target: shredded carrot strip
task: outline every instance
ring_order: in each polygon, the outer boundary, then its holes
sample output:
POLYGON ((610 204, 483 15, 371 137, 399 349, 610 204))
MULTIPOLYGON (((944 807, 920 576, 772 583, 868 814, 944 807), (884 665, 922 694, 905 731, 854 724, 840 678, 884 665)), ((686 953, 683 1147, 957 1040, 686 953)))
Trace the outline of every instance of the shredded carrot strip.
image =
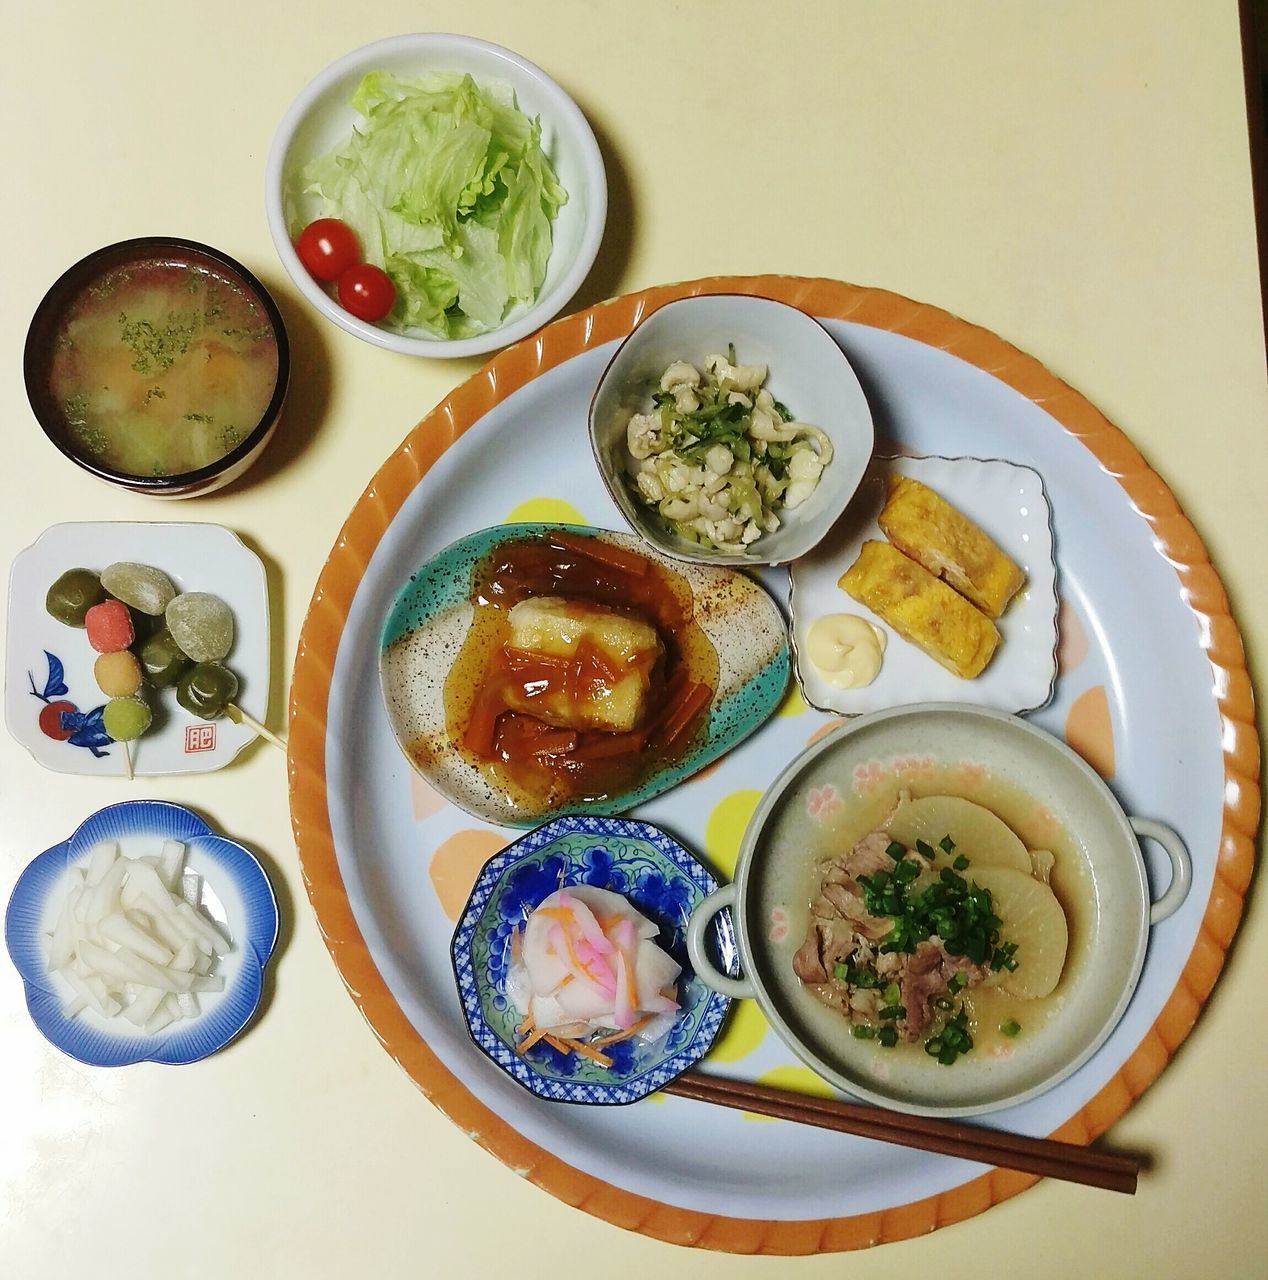
POLYGON ((536 1044, 543 1039, 550 1040, 545 1030, 536 1027, 527 1038, 519 1043, 516 1048, 517 1053, 523 1055, 536 1044))
POLYGON ((645 1014, 628 1028, 590 1041, 589 1045, 594 1048, 599 1048, 622 1041, 634 1035, 640 1028, 648 1023, 652 1019, 652 1014, 645 1014))
POLYGON ((543 1032, 543 1038, 547 1044, 554 1048, 559 1052, 566 1054, 572 1051, 571 1046, 574 1042, 568 1041, 548 1033, 543 1032))
POLYGON ((521 667, 538 665, 562 672, 569 664, 570 656, 552 654, 536 650, 528 650, 507 646, 503 651, 508 666, 518 671, 521 667))
POLYGON ((576 1041, 568 1041, 570 1047, 578 1054, 589 1059, 606 1068, 612 1066, 612 1059, 594 1048, 592 1043, 576 1041))
POLYGON ((604 759, 640 750, 647 741, 648 729, 640 729, 616 734, 603 734, 577 747, 572 754, 572 760, 583 762, 604 759))
POLYGON ((645 557, 598 538, 583 537, 562 532, 551 532, 551 541, 556 545, 575 552, 587 558, 639 577, 645 575, 650 563, 645 557))
POLYGON ((659 739, 662 745, 667 746, 672 745, 688 728, 708 703, 712 695, 710 687, 702 682, 692 686, 675 709, 666 719, 660 732, 659 739))

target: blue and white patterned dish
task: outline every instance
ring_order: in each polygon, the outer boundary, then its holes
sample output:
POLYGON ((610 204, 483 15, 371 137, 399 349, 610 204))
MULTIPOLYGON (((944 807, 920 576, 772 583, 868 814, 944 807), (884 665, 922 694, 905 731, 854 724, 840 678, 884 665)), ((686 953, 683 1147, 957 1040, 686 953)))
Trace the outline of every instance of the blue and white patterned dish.
POLYGON ((28 864, 14 888, 5 917, 5 937, 10 956, 24 981, 27 1006, 35 1025, 48 1040, 70 1056, 93 1066, 121 1066, 143 1061, 182 1065, 212 1055, 233 1040, 252 1018, 263 992, 263 971, 278 937, 278 910, 272 887, 259 862, 242 846, 212 831, 200 817, 179 805, 161 801, 137 800, 110 805, 87 818, 69 839, 41 853, 28 864), (67 869, 86 860, 96 844, 117 840, 126 856, 134 857, 157 852, 166 838, 186 844, 188 868, 203 877, 202 908, 228 933, 234 949, 220 960, 216 972, 225 975, 225 991, 202 996, 203 1012, 198 1018, 178 1022, 154 1035, 144 1035, 125 1019, 105 1019, 89 1008, 72 1019, 63 1013, 65 993, 46 970, 44 939, 62 906, 67 869))
MULTIPOLYGON (((691 970, 686 951, 686 926, 695 906, 718 887, 713 877, 692 855, 665 833, 645 822, 592 816, 560 817, 530 832, 492 858, 481 871, 455 932, 451 953, 465 1020, 473 1041, 498 1067, 538 1096, 556 1101, 593 1104, 626 1104, 648 1095, 697 1062, 712 1047, 730 999, 708 989, 691 970), (662 930, 656 940, 683 968, 676 993, 682 1012, 664 1038, 649 1045, 633 1037, 604 1048, 613 1064, 608 1069, 581 1057, 563 1054, 541 1041, 522 1056, 514 1050, 521 1016, 504 993, 512 930, 523 926, 531 910, 561 885, 585 884, 619 892, 662 930)), ((727 973, 738 973, 735 937, 728 913, 715 917, 709 942, 715 962, 727 973)))

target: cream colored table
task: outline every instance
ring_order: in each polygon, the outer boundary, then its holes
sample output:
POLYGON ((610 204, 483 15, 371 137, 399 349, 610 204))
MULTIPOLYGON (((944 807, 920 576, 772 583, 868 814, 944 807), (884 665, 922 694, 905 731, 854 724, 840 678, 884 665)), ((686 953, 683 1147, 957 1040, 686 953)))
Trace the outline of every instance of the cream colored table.
MULTIPOLYGON (((425 3, 267 5, 229 0, 219 5, 45 3, 8 7, 0 66, 7 249, 0 338, 6 461, 0 472, 0 549, 7 560, 56 519, 195 518, 236 528, 266 555, 276 606, 274 725, 310 589, 342 521, 381 459, 476 363, 415 361, 374 350, 313 317, 284 278, 268 240, 260 195, 272 126, 303 82, 335 56, 379 36, 415 29, 461 30, 509 45, 553 72, 591 117, 610 162, 611 224, 603 255, 576 305, 649 284, 721 273, 791 272, 879 285, 943 307, 1002 334, 1079 388, 1133 438, 1175 490, 1222 571, 1252 654, 1268 640, 1266 388, 1236 5, 1165 0, 946 4, 490 3, 464 9, 425 3), (212 242, 249 264, 279 296, 296 348, 292 396, 283 432, 248 479, 229 493, 171 509, 113 492, 67 465, 39 435, 23 394, 19 359, 27 321, 47 284, 80 255, 108 242, 155 232, 212 242)), ((499 1263, 526 1277, 597 1268, 605 1275, 829 1275, 1253 1276, 1268 1269, 1261 1154, 1268 1137, 1268 941, 1262 909, 1249 911, 1226 970, 1191 1039, 1111 1137, 1156 1157, 1134 1200, 1048 1182, 959 1227, 849 1258, 743 1261, 661 1245, 571 1210, 514 1176, 442 1118, 380 1049, 339 983, 304 897, 289 826, 284 758, 262 746, 217 775, 147 782, 128 792, 192 802, 261 851, 284 906, 273 994, 257 1026, 232 1049, 193 1068, 86 1069, 60 1056, 28 1024, 16 974, 0 963, 0 1276, 487 1276, 499 1263)), ((46 773, 6 736, 0 739, 0 895, 28 860, 126 787, 46 773)))

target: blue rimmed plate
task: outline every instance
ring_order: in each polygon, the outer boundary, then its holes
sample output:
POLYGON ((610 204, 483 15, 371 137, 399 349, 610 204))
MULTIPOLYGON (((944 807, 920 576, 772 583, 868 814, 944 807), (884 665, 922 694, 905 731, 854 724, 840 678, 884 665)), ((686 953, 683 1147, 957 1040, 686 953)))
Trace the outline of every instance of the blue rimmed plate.
POLYGON ((685 563, 670 559, 635 536, 576 524, 516 523, 489 527, 456 541, 411 574, 389 608, 380 637, 380 684, 393 732, 410 763, 448 800, 484 820, 506 826, 531 827, 554 814, 624 812, 666 791, 715 761, 761 726, 777 710, 787 687, 791 664, 786 623, 776 603, 758 581, 733 569, 685 563), (470 599, 472 569, 498 544, 561 530, 634 551, 680 575, 692 592, 693 619, 719 655, 719 677, 704 728, 680 761, 660 765, 636 786, 604 799, 565 804, 551 810, 530 812, 451 745, 444 702, 444 684, 473 619, 474 609, 470 599))
MULTIPOLYGON (((591 816, 559 817, 524 836, 491 859, 481 871, 454 935, 451 952, 463 1013, 473 1041, 498 1067, 538 1096, 556 1101, 609 1105, 630 1103, 651 1093, 697 1062, 712 1047, 730 1000, 705 986, 691 969, 686 950, 686 927, 695 906, 718 887, 712 875, 674 839, 646 822, 591 816), (661 928, 657 943, 683 967, 676 993, 682 1012, 665 1036, 651 1044, 632 1038, 604 1048, 613 1061, 609 1068, 575 1055, 564 1055, 542 1041, 522 1055, 515 1051, 520 1015, 504 992, 513 929, 523 926, 531 910, 561 885, 589 885, 618 892, 661 928)), ((738 973, 735 937, 728 913, 715 916, 707 944, 724 973, 738 973)))
POLYGON ((263 989, 263 971, 278 937, 278 910, 273 890, 259 862, 242 846, 218 834, 190 810, 164 801, 136 800, 108 806, 86 819, 70 838, 41 853, 28 864, 14 888, 5 918, 5 937, 10 956, 24 981, 27 1006, 35 1025, 47 1039, 70 1056, 93 1066, 122 1066, 145 1060, 180 1065, 204 1058, 224 1047, 244 1029, 258 1006, 263 989), (44 942, 61 908, 69 867, 85 862, 97 843, 118 841, 125 856, 136 857, 158 852, 165 839, 179 840, 187 846, 186 867, 203 877, 202 908, 229 936, 234 949, 220 960, 216 972, 225 976, 225 991, 202 995, 203 1014, 153 1035, 143 1035, 126 1019, 106 1019, 90 1008, 71 1018, 62 1013, 65 995, 46 968, 44 942))

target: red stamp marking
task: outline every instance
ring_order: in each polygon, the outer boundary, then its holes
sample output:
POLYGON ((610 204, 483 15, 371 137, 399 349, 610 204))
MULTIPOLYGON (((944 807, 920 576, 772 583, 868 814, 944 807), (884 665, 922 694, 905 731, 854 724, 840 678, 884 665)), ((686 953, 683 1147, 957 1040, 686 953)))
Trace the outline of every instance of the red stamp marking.
POLYGON ((192 753, 204 752, 214 750, 216 743, 216 725, 213 723, 189 724, 185 731, 185 753, 192 753))

